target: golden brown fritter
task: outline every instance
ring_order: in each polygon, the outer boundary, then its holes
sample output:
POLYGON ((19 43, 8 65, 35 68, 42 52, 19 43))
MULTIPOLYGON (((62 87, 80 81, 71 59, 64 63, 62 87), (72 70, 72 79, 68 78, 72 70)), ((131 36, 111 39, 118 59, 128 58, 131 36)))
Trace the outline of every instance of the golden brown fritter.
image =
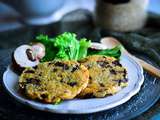
POLYGON ((41 63, 35 68, 26 68, 21 75, 19 81, 19 85, 21 90, 25 91, 25 93, 29 98, 33 99, 37 99, 48 103, 53 103, 62 100, 69 99, 73 99, 76 95, 80 93, 82 89, 83 89, 87 86, 89 77, 89 73, 87 69, 84 65, 79 64, 78 62, 72 61, 52 61, 54 62, 49 62, 41 63))
POLYGON ((122 66, 118 60, 112 57, 108 57, 100 55, 91 55, 93 56, 88 56, 88 57, 81 60, 80 63, 84 65, 88 68, 89 72, 89 82, 87 87, 83 90, 82 89, 81 93, 77 96, 82 98, 87 97, 104 97, 108 95, 112 95, 116 93, 123 87, 127 85, 126 69, 123 67, 122 66))

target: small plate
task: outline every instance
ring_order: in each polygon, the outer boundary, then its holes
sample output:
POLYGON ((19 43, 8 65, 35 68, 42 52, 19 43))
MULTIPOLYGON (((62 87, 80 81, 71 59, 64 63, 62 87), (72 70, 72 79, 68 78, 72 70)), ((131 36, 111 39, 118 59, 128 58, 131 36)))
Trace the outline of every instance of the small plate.
POLYGON ((129 100, 129 99, 137 93, 139 92, 140 88, 144 81, 143 70, 141 66, 134 60, 130 57, 124 54, 123 54, 120 59, 121 64, 127 69, 128 74, 128 78, 129 82, 127 87, 123 88, 121 91, 114 95, 103 98, 82 99, 77 99, 69 100, 65 101, 58 105, 47 104, 41 103, 37 101, 27 99, 18 92, 18 77, 19 77, 15 72, 14 73, 10 67, 10 65, 4 73, 3 78, 3 82, 4 86, 11 96, 12 96, 17 100, 20 102, 30 106, 36 109, 40 110, 47 111, 55 113, 72 114, 81 114, 92 113, 100 111, 107 110, 122 104, 129 100))

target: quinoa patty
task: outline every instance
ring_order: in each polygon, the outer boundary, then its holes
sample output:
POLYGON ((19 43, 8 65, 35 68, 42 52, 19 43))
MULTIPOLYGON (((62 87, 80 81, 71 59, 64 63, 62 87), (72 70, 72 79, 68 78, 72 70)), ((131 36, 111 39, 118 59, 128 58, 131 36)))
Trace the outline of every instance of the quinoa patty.
POLYGON ((118 60, 112 57, 108 57, 100 55, 91 55, 93 56, 88 56, 88 57, 81 60, 80 63, 84 65, 88 68, 89 72, 89 82, 87 87, 83 90, 82 89, 81 93, 77 96, 82 98, 87 97, 104 97, 108 95, 112 95, 118 92, 121 88, 126 86, 127 84, 127 73, 125 68, 123 67, 122 66, 118 60))
POLYGON ((87 86, 89 77, 89 73, 87 69, 84 65, 82 65, 75 61, 54 61, 50 62, 41 63, 35 68, 26 68, 21 75, 19 80, 19 84, 20 90, 23 90, 25 94, 26 95, 30 98, 33 99, 37 99, 41 101, 49 103, 53 103, 58 101, 68 99, 72 99, 78 94, 87 86))

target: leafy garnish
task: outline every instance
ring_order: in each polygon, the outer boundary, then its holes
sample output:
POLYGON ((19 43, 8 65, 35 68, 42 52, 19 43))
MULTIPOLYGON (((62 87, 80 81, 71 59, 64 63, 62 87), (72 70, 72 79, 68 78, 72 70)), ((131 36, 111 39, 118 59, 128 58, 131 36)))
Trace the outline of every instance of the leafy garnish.
POLYGON ((55 38, 54 46, 58 49, 58 53, 56 55, 56 59, 67 60, 76 60, 78 59, 79 49, 80 47, 79 42, 76 38, 76 35, 72 33, 64 32, 66 33, 64 33, 60 35, 55 38))
POLYGON ((42 43, 43 45, 44 43, 45 49, 45 55, 43 59, 40 61, 43 62, 50 61, 54 59, 56 55, 56 54, 58 51, 54 46, 54 39, 50 38, 46 35, 40 34, 41 35, 37 36, 35 41, 38 42, 42 43))
POLYGON ((60 98, 56 100, 53 104, 54 105, 58 105, 62 103, 63 102, 60 98))
POLYGON ((121 49, 122 49, 124 48, 120 45, 117 46, 111 49, 99 50, 95 50, 91 49, 93 50, 88 50, 88 55, 103 55, 111 57, 115 57, 115 58, 119 59, 121 55, 121 49))
POLYGON ((90 41, 86 41, 88 40, 84 38, 82 39, 80 39, 80 41, 77 40, 76 35, 77 34, 66 32, 56 37, 55 40, 54 46, 58 49, 58 53, 56 55, 56 59, 67 60, 77 60, 83 58, 87 56, 87 51, 91 44, 90 45, 90 41))
POLYGON ((83 58, 87 56, 87 51, 90 46, 90 41, 86 41, 88 40, 84 38, 83 39, 77 40, 76 35, 77 34, 66 32, 54 38, 50 38, 46 35, 42 35, 37 36, 35 41, 44 44, 46 49, 46 54, 44 58, 40 61, 43 62, 50 61, 55 59, 66 60, 77 60, 83 58))
POLYGON ((46 35, 40 34, 42 35, 37 36, 35 41, 44 44, 44 45, 46 49, 45 57, 40 61, 42 62, 51 61, 55 59, 66 60, 78 60, 84 58, 89 55, 103 55, 117 58, 119 59, 121 55, 121 52, 122 46, 119 45, 112 49, 98 50, 92 50, 88 49, 91 45, 91 41, 86 40, 88 39, 83 38, 79 40, 76 38, 76 34, 67 32, 64 33, 54 38, 51 38, 46 35))
POLYGON ((88 40, 84 38, 82 39, 81 39, 79 43, 80 45, 78 57, 78 59, 81 59, 86 57, 88 52, 88 49, 91 45, 91 41, 86 41, 88 40))

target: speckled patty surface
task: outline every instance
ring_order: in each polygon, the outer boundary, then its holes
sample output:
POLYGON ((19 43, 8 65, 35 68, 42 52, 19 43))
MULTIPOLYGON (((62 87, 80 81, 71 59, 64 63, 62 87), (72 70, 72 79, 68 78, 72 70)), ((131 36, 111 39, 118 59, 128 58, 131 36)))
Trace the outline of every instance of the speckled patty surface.
POLYGON ((75 97, 76 95, 80 93, 82 89, 83 89, 87 86, 89 77, 89 73, 87 69, 84 65, 79 64, 78 62, 72 61, 55 61, 51 62, 41 63, 35 68, 26 68, 21 75, 19 80, 19 84, 20 90, 23 90, 26 95, 30 98, 33 99, 37 99, 43 101, 43 102, 52 103, 56 102, 60 100, 71 99, 75 97))
POLYGON ((88 57, 81 60, 80 63, 84 65, 88 68, 89 72, 89 81, 88 85, 85 89, 81 91, 80 95, 78 97, 99 97, 103 97, 117 93, 121 88, 126 86, 127 84, 127 73, 125 68, 123 67, 122 66, 118 60, 112 57, 108 57, 99 55, 91 55, 93 56, 88 56, 88 57))

